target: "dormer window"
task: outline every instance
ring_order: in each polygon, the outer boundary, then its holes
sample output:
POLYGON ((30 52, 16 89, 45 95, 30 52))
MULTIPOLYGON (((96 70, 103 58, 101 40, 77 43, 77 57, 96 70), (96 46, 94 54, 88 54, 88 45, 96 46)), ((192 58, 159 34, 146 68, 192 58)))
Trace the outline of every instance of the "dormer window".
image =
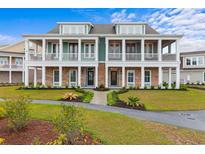
POLYGON ((145 24, 133 23, 128 24, 122 23, 118 23, 120 24, 116 24, 116 33, 119 34, 133 35, 136 34, 134 35, 139 34, 145 34, 145 24))

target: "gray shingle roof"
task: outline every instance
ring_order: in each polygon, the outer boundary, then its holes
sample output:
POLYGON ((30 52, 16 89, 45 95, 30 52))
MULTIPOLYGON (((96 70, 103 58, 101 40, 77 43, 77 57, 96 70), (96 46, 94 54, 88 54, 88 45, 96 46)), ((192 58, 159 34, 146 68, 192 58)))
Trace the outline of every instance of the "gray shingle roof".
MULTIPOLYGON (((91 29, 90 34, 115 34, 115 30, 113 25, 111 24, 94 24, 93 28, 91 29)), ((146 34, 159 34, 158 32, 148 25, 146 25, 146 31, 145 29, 146 34)), ((49 31, 47 34, 58 34, 59 32, 59 26, 56 26, 56 27, 49 31)))
POLYGON ((205 54, 205 51, 193 51, 191 52, 181 52, 180 55, 185 55, 198 54, 205 54))

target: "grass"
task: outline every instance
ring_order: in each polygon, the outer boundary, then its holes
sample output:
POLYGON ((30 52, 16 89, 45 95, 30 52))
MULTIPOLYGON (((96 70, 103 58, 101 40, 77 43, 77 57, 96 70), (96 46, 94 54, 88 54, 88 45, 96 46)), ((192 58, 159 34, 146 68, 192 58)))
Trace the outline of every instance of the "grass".
POLYGON ((140 98, 140 102, 144 104, 147 110, 196 110, 205 109, 205 91, 191 88, 187 88, 189 89, 187 91, 171 90, 129 90, 129 92, 125 93, 119 95, 119 99, 123 100, 124 101, 128 101, 128 97, 131 96, 138 96, 136 97, 140 98))
MULTIPOLYGON (((103 144, 205 144, 205 133, 200 132, 192 130, 184 129, 175 127, 147 121, 143 121, 132 118, 119 114, 92 110, 84 109, 82 107, 82 112, 84 119, 86 129, 103 142, 103 144)), ((32 104, 32 117, 36 119, 51 120, 59 113, 60 106, 56 105, 48 105, 32 104)))
POLYGON ((66 89, 60 90, 56 89, 36 90, 15 90, 19 87, 17 86, 9 86, 5 87, 0 87, 0 98, 11 98, 15 97, 19 95, 24 95, 28 96, 32 99, 42 99, 53 100, 57 100, 61 99, 63 95, 67 92, 71 92, 75 93, 79 95, 83 95, 82 94, 74 91, 75 90, 70 89, 66 89))

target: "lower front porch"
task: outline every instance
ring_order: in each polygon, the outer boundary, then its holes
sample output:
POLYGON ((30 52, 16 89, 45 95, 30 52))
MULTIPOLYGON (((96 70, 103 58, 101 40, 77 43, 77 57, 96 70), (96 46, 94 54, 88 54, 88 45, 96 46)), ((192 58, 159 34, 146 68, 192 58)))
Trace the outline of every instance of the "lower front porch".
POLYGON ((179 71, 176 70, 179 68, 169 67, 106 67, 106 79, 105 83, 106 87, 111 88, 130 87, 136 87, 144 89, 144 88, 159 87, 164 88, 163 83, 167 84, 169 89, 173 88, 172 87, 172 83, 173 85, 174 83, 177 90, 179 87, 179 71))
POLYGON ((78 87, 87 88, 92 88, 96 87, 98 82, 97 79, 97 74, 96 68, 98 67, 79 67, 81 66, 75 67, 66 67, 62 66, 58 67, 49 67, 45 66, 47 67, 34 67, 28 68, 28 72, 32 71, 30 70, 34 70, 33 73, 33 77, 28 77, 26 80, 26 70, 25 73, 25 85, 26 87, 29 83, 33 83, 34 87, 36 87, 38 83, 39 84, 51 87, 71 87, 69 88, 80 86, 78 87), (36 71, 39 70, 41 71, 36 71))

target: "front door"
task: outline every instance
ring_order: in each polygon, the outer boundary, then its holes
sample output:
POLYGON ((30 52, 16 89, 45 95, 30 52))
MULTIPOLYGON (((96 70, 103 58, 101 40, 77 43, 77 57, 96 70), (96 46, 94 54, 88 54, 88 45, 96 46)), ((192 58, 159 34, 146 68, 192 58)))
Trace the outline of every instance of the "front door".
POLYGON ((94 71, 92 70, 88 70, 87 74, 88 76, 88 86, 93 86, 94 84, 94 71))
POLYGON ((69 86, 72 87, 76 87, 77 85, 77 70, 75 69, 71 70, 70 69, 69 78, 69 86))
POLYGON ((111 86, 117 86, 117 71, 111 71, 111 86))

